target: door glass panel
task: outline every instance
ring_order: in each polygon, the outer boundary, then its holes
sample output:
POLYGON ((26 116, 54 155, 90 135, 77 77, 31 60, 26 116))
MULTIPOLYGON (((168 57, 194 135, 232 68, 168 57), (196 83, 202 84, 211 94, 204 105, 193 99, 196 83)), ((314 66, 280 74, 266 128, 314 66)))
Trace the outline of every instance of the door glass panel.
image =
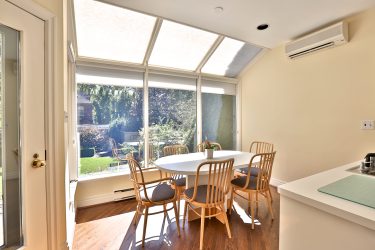
POLYGON ((21 204, 20 200, 21 196, 21 171, 18 154, 19 150, 19 93, 18 56, 19 32, 5 26, 0 25, 0 148, 0 160, 1 164, 0 169, 0 215, 0 246, 7 247, 16 247, 22 245, 21 228, 21 204))

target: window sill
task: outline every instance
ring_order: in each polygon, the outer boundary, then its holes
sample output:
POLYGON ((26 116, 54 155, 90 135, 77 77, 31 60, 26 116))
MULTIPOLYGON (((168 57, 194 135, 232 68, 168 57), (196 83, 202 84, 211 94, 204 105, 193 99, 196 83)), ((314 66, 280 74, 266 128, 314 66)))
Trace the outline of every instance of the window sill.
MULTIPOLYGON (((127 170, 126 171, 115 173, 108 173, 104 174, 90 175, 86 176, 78 177, 78 182, 87 182, 100 180, 105 179, 109 179, 119 177, 124 177, 129 175, 131 171, 127 170)), ((154 169, 152 170, 146 172, 149 172, 159 171, 158 169, 154 169)))

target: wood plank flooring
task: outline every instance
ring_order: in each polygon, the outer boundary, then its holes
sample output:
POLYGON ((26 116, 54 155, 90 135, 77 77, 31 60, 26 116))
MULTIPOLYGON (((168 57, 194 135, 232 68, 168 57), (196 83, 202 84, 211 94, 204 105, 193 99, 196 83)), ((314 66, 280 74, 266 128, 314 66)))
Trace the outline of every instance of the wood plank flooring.
MULTIPOLYGON (((143 222, 143 215, 138 221, 136 226, 133 225, 136 204, 136 200, 128 200, 78 209, 73 247, 73 249, 85 250, 88 249, 93 250, 142 249, 141 245, 143 222)), ((258 213, 255 219, 255 229, 251 231, 251 220, 247 206, 247 202, 237 197, 234 205, 236 210, 232 211, 232 215, 228 217, 232 234, 232 239, 229 239, 226 233, 225 225, 214 219, 206 219, 204 237, 204 241, 205 249, 249 249, 258 250, 269 249, 271 250, 278 249, 279 237, 279 195, 274 187, 272 188, 273 204, 273 210, 276 218, 272 221, 266 206, 266 201, 261 195, 258 213)), ((168 214, 167 218, 164 217, 163 213, 149 216, 147 228, 145 249, 176 249, 180 250, 189 249, 199 249, 199 240, 200 220, 190 222, 186 222, 184 231, 181 227, 181 237, 177 236, 175 217, 172 209, 168 214)), ((180 227, 182 222, 182 212, 181 210, 180 223, 180 227)), ((183 210, 183 201, 180 206, 183 210)))

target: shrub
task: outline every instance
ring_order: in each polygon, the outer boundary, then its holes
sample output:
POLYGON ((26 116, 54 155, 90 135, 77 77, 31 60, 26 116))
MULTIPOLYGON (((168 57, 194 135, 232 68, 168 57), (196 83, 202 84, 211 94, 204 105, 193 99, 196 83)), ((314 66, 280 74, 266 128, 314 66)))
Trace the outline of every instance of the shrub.
POLYGON ((123 143, 124 141, 124 137, 122 132, 124 132, 127 124, 127 120, 124 118, 117 118, 110 123, 109 127, 109 131, 108 133, 109 137, 113 138, 117 143, 123 143))
POLYGON ((95 154, 95 148, 84 148, 82 149, 81 149, 80 153, 81 155, 80 156, 81 158, 86 157, 93 157, 95 154))
POLYGON ((107 150, 108 146, 108 137, 105 132, 102 132, 93 126, 92 127, 86 128, 82 128, 80 131, 80 147, 84 149, 95 148, 96 151, 99 152, 107 150))

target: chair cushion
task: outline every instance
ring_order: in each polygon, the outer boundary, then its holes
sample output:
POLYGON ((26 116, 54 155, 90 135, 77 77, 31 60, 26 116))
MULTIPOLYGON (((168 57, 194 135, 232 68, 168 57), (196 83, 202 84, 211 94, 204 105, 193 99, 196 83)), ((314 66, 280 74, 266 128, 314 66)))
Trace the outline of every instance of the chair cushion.
POLYGON ((176 186, 186 186, 186 178, 184 177, 180 178, 175 179, 176 186))
POLYGON ((171 188, 171 186, 165 183, 161 183, 161 184, 154 185, 146 187, 146 189, 148 200, 145 196, 145 192, 141 188, 140 193, 141 199, 144 201, 161 202, 159 201, 169 200, 173 198, 175 194, 175 190, 171 188))
MULTIPOLYGON (((207 191, 207 185, 199 185, 197 188, 197 194, 195 200, 197 202, 202 203, 206 203, 207 191)), ((194 191, 194 187, 193 187, 186 189, 184 193, 187 197, 191 199, 193 197, 194 191)), ((215 186, 213 197, 215 197, 216 189, 216 187, 215 186)), ((211 191, 211 188, 210 189, 211 191)))
MULTIPOLYGON (((255 167, 252 167, 250 170, 251 177, 252 176, 258 176, 259 172, 259 168, 255 167)), ((242 168, 240 169, 240 173, 245 174, 247 175, 248 173, 248 167, 244 167, 246 168, 242 168)))
MULTIPOLYGON (((245 187, 247 176, 242 176, 237 178, 236 178, 231 181, 232 184, 241 188, 245 187)), ((249 183, 247 187, 247 189, 256 190, 257 177, 253 176, 250 176, 250 180, 249 183)))

